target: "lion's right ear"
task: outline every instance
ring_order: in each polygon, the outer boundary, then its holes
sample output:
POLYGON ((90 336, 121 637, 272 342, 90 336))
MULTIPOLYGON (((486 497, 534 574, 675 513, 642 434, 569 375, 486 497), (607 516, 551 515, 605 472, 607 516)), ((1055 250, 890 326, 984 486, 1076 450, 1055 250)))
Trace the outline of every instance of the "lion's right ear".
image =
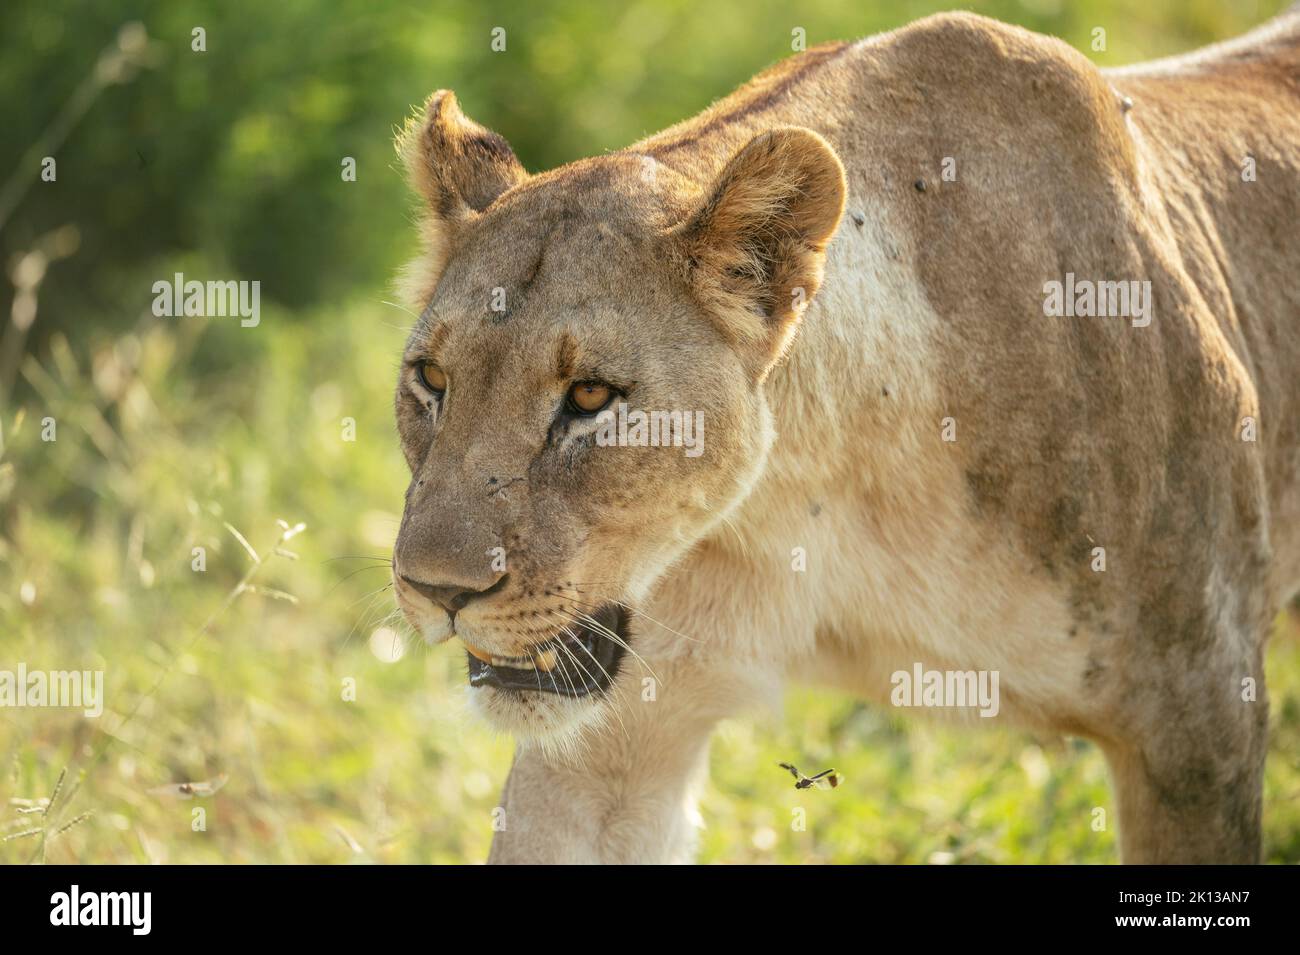
POLYGON ((756 135, 722 169, 695 212, 669 231, 670 251, 695 296, 744 355, 757 381, 764 377, 788 345, 805 310, 821 283, 826 249, 840 222, 847 190, 843 168, 832 147, 818 133, 799 127, 778 127, 756 135))
POLYGON ((429 97, 421 116, 411 117, 398 137, 397 146, 413 187, 426 202, 433 221, 449 227, 479 214, 508 189, 526 179, 527 174, 504 138, 467 118, 460 110, 454 92, 440 89, 429 97))

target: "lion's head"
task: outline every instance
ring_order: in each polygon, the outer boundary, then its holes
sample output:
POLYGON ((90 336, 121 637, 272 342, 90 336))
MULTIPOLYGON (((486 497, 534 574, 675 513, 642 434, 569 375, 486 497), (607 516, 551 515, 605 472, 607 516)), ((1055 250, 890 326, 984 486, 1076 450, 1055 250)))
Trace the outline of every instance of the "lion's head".
POLYGON ((763 383, 790 340, 821 278, 824 250, 843 212, 843 168, 829 146, 811 131, 785 126, 756 135, 706 182, 692 178, 702 156, 681 164, 647 146, 528 176, 503 138, 465 118, 452 93, 441 90, 403 131, 397 145, 422 204, 424 252, 409 271, 408 296, 419 319, 405 347, 396 396, 396 414, 404 454, 412 473, 394 556, 395 593, 410 622, 431 642, 457 635, 467 646, 472 696, 496 725, 526 737, 552 738, 600 717, 601 703, 636 637, 625 607, 643 601, 666 568, 743 501, 762 469, 773 434, 763 383))

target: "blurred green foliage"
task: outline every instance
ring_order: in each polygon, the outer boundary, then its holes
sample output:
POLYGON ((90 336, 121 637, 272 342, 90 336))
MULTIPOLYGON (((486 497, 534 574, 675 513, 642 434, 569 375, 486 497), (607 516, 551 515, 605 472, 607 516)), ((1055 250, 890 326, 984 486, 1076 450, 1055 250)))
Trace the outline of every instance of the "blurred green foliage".
MULTIPOLYGON (((18 388, 0 411, 0 667, 104 669, 109 709, 99 721, 59 709, 0 710, 0 838, 22 832, 32 819, 8 801, 47 796, 64 766, 70 774, 58 820, 95 815, 57 838, 22 837, 0 842, 0 861, 463 861, 483 859, 511 747, 464 714, 462 654, 408 642, 384 589, 405 479, 389 405, 407 314, 384 303, 393 269, 413 250, 408 200, 390 149, 393 129, 435 87, 454 87, 471 116, 503 133, 533 171, 620 146, 697 111, 788 51, 793 27, 805 28, 809 44, 890 29, 939 8, 935 3, 757 2, 662 0, 622 4, 334 3, 7 2, 0 42, 0 88, 4 88, 0 190, 17 181, 25 191, 0 229, 0 252, 9 269, 54 230, 73 226, 81 242, 47 267, 31 332, 12 357, 18 388), (263 323, 153 318, 151 284, 175 271, 263 282, 263 323), (142 22, 150 41, 135 74, 97 90, 57 150, 58 180, 39 182, 39 145, 127 22, 142 22), (249 591, 221 608, 250 563, 226 523, 241 531, 267 560, 253 583, 296 597, 249 591), (159 784, 229 776, 218 794, 192 802, 150 791, 159 784), (280 519, 309 525, 289 546, 299 559, 269 553, 280 519), (489 49, 492 27, 507 28, 506 52, 489 49), (357 158, 357 182, 341 180, 342 157, 357 158), (57 442, 41 441, 41 419, 57 419, 57 442), (193 807, 207 807, 207 831, 191 831, 193 807), (191 30, 206 29, 207 53, 191 52, 191 30), (206 548, 206 571, 192 570, 193 547, 206 548), (356 419, 356 441, 342 440, 342 419, 356 419), (356 702, 343 700, 345 680, 356 681, 356 702)), ((833 693, 796 691, 781 716, 727 724, 714 745, 702 856, 708 861, 1113 862, 1113 825, 1093 831, 1093 808, 1112 806, 1101 759, 1091 745, 902 720, 833 693), (840 768, 848 782, 835 792, 795 793, 776 761, 840 768), (791 830, 792 808, 808 809, 808 831, 791 830)), ((1281 3, 1005 0, 971 8, 1062 37, 1104 64, 1173 53, 1243 31, 1281 3), (1093 27, 1107 29, 1107 52, 1088 50, 1093 27)), ((1271 861, 1300 862, 1300 647, 1294 621, 1284 621, 1269 655, 1273 724, 1266 796, 1266 854, 1271 861)), ((12 287, 0 281, 0 316, 9 321, 12 287)))
MULTIPOLYGON (((155 0, 8 0, 0 40, 0 89, 5 89, 0 175, 37 175, 23 151, 40 138, 126 22, 140 21, 151 39, 147 66, 130 81, 105 88, 57 152, 58 180, 34 185, 0 236, 0 256, 10 257, 48 230, 73 222, 81 232, 81 247, 46 290, 36 341, 61 327, 80 339, 90 329, 122 329, 149 303, 144 293, 168 256, 193 255, 221 273, 262 281, 264 295, 291 308, 337 300, 359 287, 381 287, 408 240, 406 194, 393 168, 392 131, 434 88, 454 87, 467 113, 508 137, 527 169, 538 170, 622 146, 698 111, 768 64, 790 54, 792 29, 804 28, 808 44, 869 35, 943 8, 934 2, 864 3, 854 0, 816 2, 655 0, 627 3, 486 3, 476 0, 400 3, 233 0, 217 4, 155 0), (342 185, 339 165, 346 155, 358 162, 358 181, 342 185), (506 29, 506 51, 491 50, 490 30, 506 29), (206 53, 191 51, 194 28, 206 30, 206 53)), ((1175 52, 1243 31, 1280 7, 1281 0, 1228 3, 1194 0, 1134 5, 1124 0, 1001 0, 967 5, 974 10, 1060 36, 1087 51, 1097 25, 1108 31, 1104 64, 1175 52)))

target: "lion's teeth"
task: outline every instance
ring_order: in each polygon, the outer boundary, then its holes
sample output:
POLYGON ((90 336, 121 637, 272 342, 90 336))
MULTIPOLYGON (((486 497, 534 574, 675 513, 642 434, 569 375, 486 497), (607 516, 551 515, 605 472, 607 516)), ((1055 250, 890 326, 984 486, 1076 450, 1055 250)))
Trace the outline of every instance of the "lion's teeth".
POLYGON ((492 656, 488 661, 493 666, 520 670, 539 669, 548 672, 558 664, 558 653, 552 649, 543 652, 532 658, 517 657, 505 658, 492 656))
POLYGON ((538 669, 545 671, 549 671, 557 667, 559 660, 559 651, 553 647, 542 651, 530 657, 504 657, 484 655, 481 659, 495 667, 521 670, 538 669))

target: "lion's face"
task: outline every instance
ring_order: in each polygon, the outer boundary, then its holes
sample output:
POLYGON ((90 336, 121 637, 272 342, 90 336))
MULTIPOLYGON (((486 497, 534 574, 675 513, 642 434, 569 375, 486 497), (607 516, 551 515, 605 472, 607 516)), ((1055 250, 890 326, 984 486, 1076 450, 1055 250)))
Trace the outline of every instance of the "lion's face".
POLYGON ((779 131, 740 152, 712 196, 643 156, 612 156, 528 180, 502 139, 463 118, 450 94, 434 94, 422 123, 409 128, 401 144, 414 181, 433 212, 425 226, 428 248, 415 296, 420 317, 403 354, 396 399, 399 433, 412 476, 394 557, 396 597, 411 623, 431 642, 457 635, 467 646, 471 695, 497 725, 525 736, 550 738, 599 717, 603 701, 636 649, 634 613, 664 571, 743 499, 760 472, 773 434, 761 384, 815 290, 824 246, 842 206, 842 172, 827 146, 807 131, 779 131), (798 215, 810 197, 819 217, 813 229, 798 215), (746 234, 741 216, 751 212, 763 218, 746 234))
POLYGON ((638 605, 662 570, 740 497, 764 457, 769 430, 762 393, 747 383, 734 351, 651 258, 643 238, 590 218, 556 221, 517 210, 530 225, 500 230, 487 217, 450 262, 405 350, 396 401, 401 440, 412 474, 395 557, 397 595, 410 619, 429 640, 458 635, 469 648, 470 681, 478 696, 493 699, 491 711, 514 725, 556 702, 597 695, 619 671, 630 632, 624 605, 638 605), (655 418, 669 445, 606 442, 635 412, 669 412, 655 418), (493 311, 493 289, 500 288, 506 311, 493 311))

